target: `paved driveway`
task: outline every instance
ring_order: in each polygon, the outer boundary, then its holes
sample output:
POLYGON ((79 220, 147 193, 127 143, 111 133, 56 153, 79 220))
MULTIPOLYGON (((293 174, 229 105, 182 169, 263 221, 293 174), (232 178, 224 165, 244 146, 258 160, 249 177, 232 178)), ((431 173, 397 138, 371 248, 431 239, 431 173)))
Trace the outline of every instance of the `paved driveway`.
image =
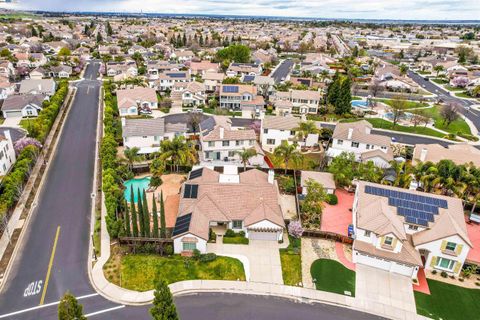
POLYGON ((361 303, 367 304, 372 311, 379 307, 378 303, 382 303, 393 307, 402 310, 410 311, 416 313, 416 309, 411 280, 409 277, 404 276, 356 263, 356 299, 361 303))
POLYGON ((4 122, 1 126, 4 127, 8 127, 19 128, 20 126, 20 122, 22 119, 22 117, 8 117, 10 118, 6 118, 4 122))
POLYGON ((250 245, 241 245, 217 243, 211 243, 207 244, 207 252, 213 252, 219 255, 224 255, 238 258, 245 264, 249 265, 244 267, 248 278, 248 272, 250 277, 249 281, 256 282, 262 282, 283 284, 281 265, 279 251, 279 243, 272 241, 250 240, 250 245))

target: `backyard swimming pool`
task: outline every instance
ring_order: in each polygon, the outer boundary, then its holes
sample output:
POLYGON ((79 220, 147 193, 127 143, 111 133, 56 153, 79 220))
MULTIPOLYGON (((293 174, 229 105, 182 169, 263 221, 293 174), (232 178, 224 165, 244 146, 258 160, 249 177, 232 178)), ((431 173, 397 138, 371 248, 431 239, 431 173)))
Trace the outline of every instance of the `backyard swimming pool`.
POLYGON ((354 107, 363 109, 367 109, 368 108, 368 104, 367 101, 359 100, 355 100, 351 101, 351 106, 354 107))
POLYGON ((151 177, 143 177, 145 178, 134 179, 128 180, 124 182, 124 186, 127 188, 124 190, 124 197, 129 203, 131 200, 131 187, 133 187, 134 195, 134 202, 137 203, 138 199, 138 191, 139 189, 142 194, 143 190, 147 190, 149 187, 151 177))

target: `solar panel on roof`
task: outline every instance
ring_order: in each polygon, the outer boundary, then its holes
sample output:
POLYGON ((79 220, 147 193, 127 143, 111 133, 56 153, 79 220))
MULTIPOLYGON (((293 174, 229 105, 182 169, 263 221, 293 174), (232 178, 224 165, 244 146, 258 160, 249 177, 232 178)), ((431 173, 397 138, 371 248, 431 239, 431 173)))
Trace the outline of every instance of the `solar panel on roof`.
POLYGON ((185 184, 184 193, 184 198, 190 199, 194 199, 197 198, 198 192, 198 185, 190 184, 185 184))
POLYGON ((197 169, 191 172, 190 173, 189 180, 194 179, 202 176, 203 172, 203 168, 199 168, 201 169, 197 169))
POLYGON ((238 93, 239 91, 239 87, 237 86, 223 86, 222 89, 223 92, 228 93, 238 93))
POLYGON ((175 236, 183 233, 187 231, 188 231, 191 219, 191 213, 190 213, 183 216, 177 218, 172 235, 173 236, 175 236))
POLYGON ((418 219, 412 217, 408 216, 409 217, 405 217, 405 221, 408 223, 412 223, 416 224, 416 220, 418 219))
POLYGON ((250 75, 246 75, 245 77, 244 75, 243 82, 250 82, 254 81, 255 77, 256 76, 250 75))
POLYGON ((417 224, 418 224, 422 226, 428 226, 428 221, 421 219, 417 219, 417 224))
POLYGON ((186 77, 186 73, 168 73, 167 75, 172 78, 181 78, 186 77))

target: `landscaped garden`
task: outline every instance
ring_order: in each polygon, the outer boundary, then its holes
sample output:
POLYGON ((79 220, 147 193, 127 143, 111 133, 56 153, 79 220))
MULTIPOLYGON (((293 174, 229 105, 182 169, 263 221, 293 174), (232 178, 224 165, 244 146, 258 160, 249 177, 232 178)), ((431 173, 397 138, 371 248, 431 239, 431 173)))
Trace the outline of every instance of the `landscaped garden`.
POLYGON ((321 290, 345 295, 355 296, 355 272, 347 268, 337 261, 328 259, 318 259, 311 265, 311 275, 317 290, 321 290))
POLYGON ((233 230, 229 229, 228 229, 223 237, 223 243, 226 244, 249 244, 249 239, 245 237, 245 233, 242 231, 236 234, 233 230))
MULTIPOLYGON (((364 120, 366 120, 369 122, 376 128, 384 129, 401 132, 412 133, 426 135, 440 138, 444 138, 445 134, 430 128, 418 125, 417 127, 411 126, 393 125, 393 122, 378 118, 369 118, 364 120)), ((359 119, 350 119, 341 122, 352 122, 359 121, 359 119)))
POLYGON ((284 284, 287 285, 297 286, 298 284, 302 282, 302 277, 301 254, 301 238, 295 238, 289 235, 289 246, 284 249, 280 249, 280 256, 282 269, 282 273, 284 284))
POLYGON ((480 290, 476 289, 470 289, 444 283, 439 281, 427 279, 431 295, 418 292, 414 292, 417 309, 417 313, 435 319, 447 319, 452 320, 459 319, 478 319, 480 312, 480 304, 477 302, 480 301, 480 290))
POLYGON ((245 280, 245 275, 243 265, 239 260, 228 257, 216 256, 213 254, 207 254, 196 257, 183 257, 179 255, 164 256, 148 254, 124 254, 118 253, 111 256, 109 260, 104 266, 104 272, 108 281, 127 289, 139 291, 145 291, 152 290, 158 280, 163 280, 168 284, 180 281, 200 279, 205 280, 245 280))

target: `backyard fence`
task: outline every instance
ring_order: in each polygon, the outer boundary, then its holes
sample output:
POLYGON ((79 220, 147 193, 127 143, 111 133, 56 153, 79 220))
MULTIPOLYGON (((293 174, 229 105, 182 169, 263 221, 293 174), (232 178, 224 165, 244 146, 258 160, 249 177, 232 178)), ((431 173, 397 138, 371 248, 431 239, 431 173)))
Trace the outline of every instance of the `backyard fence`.
POLYGON ((322 231, 316 230, 304 230, 303 235, 301 236, 305 237, 318 238, 330 240, 333 240, 337 242, 340 242, 348 244, 353 244, 353 239, 343 235, 331 232, 322 231))

